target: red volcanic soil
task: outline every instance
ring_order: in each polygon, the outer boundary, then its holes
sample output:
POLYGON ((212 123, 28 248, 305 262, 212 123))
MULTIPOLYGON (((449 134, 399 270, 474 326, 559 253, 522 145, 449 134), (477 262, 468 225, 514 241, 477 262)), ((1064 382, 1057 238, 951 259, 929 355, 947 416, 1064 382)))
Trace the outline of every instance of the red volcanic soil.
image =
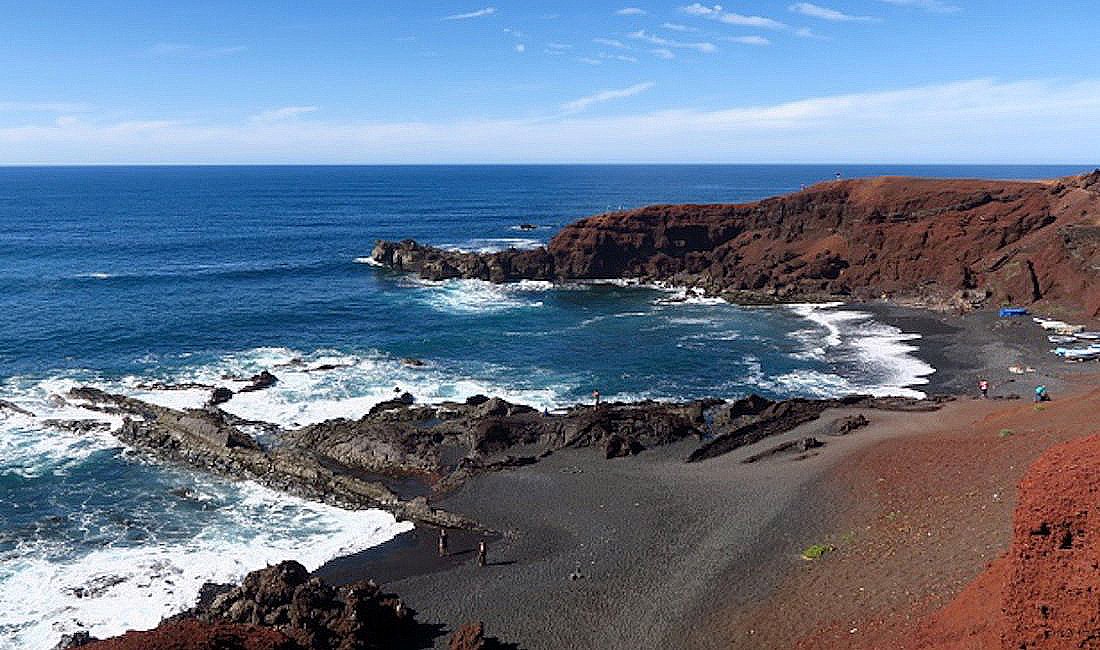
POLYGON ((590 217, 565 227, 549 244, 554 275, 560 278, 637 277, 705 288, 712 293, 746 292, 784 298, 818 295, 877 297, 884 293, 944 305, 980 302, 1066 306, 1068 311, 1096 317, 1100 310, 1100 170, 1089 175, 1048 182, 925 179, 890 177, 824 183, 797 193, 742 205, 659 205, 590 217))
POLYGON ((1021 483, 1015 515, 1012 545, 1006 556, 998 560, 945 609, 930 617, 920 630, 913 647, 949 649, 1001 647, 1008 648, 1090 648, 1100 646, 1100 517, 1088 515, 1100 505, 1100 435, 1058 445, 1047 452, 1030 468, 1021 483))
POLYGON ((1038 410, 1030 403, 974 402, 954 411, 928 433, 883 441, 859 453, 836 469, 820 489, 825 503, 840 504, 830 512, 833 531, 811 542, 831 543, 837 548, 817 561, 795 563, 773 595, 750 610, 721 612, 728 622, 714 629, 731 647, 790 648, 935 648, 939 649, 1100 647, 1100 520, 1088 516, 1100 501, 1100 436, 1081 438, 1097 431, 1095 415, 1100 409, 1100 390, 1092 389, 1058 399, 1038 410))
POLYGON ((240 625, 225 623, 205 623, 190 618, 176 622, 163 624, 154 630, 129 632, 122 636, 81 646, 89 650, 299 650, 301 646, 276 630, 252 625, 240 625))

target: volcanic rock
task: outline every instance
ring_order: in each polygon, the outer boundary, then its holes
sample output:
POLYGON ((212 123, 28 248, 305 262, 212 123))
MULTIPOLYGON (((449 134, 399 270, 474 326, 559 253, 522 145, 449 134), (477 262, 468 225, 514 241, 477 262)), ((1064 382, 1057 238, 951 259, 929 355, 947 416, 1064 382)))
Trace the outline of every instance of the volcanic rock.
POLYGON ((1100 316, 1100 187, 1096 173, 1046 182, 929 179, 890 177, 826 182, 793 194, 740 205, 658 205, 589 217, 563 228, 544 249, 491 253, 459 253, 422 246, 412 241, 377 243, 371 257, 384 266, 434 280, 462 277, 492 281, 630 278, 692 287, 739 302, 791 301, 834 297, 876 298, 886 295, 946 309, 1006 303, 1044 307, 1064 306, 1087 316, 1100 316))
POLYGON ((212 391, 207 403, 210 406, 216 406, 228 402, 233 396, 233 392, 229 388, 223 387, 217 387, 212 391))
POLYGON ((252 376, 249 381, 252 382, 247 386, 241 388, 239 392, 251 392, 266 389, 275 385, 278 381, 277 377, 268 371, 264 370, 257 374, 252 376))

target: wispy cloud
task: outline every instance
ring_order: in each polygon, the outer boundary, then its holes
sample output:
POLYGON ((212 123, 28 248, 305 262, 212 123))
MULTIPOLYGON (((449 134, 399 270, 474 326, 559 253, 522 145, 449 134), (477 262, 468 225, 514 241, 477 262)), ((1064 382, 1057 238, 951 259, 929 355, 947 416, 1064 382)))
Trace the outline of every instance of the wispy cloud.
POLYGON ((522 43, 518 43, 514 46, 514 50, 518 53, 524 53, 526 50, 526 45, 522 43))
POLYGON ((650 50, 652 54, 661 59, 670 60, 675 58, 675 54, 671 50, 664 48, 658 48, 650 50))
POLYGON ((713 43, 707 42, 684 42, 668 39, 640 30, 627 35, 631 38, 643 41, 666 48, 687 49, 695 50, 704 53, 714 53, 717 49, 713 43))
POLYGON ((880 19, 870 16, 850 15, 834 9, 806 2, 799 2, 790 6, 789 10, 793 12, 812 17, 834 22, 876 22, 880 19))
POLYGON ((553 42, 549 42, 546 46, 550 49, 559 51, 572 49, 573 46, 570 44, 553 42))
POLYGON ((607 60, 613 60, 622 62, 633 63, 637 63, 638 59, 635 57, 627 55, 617 54, 600 53, 600 58, 607 60))
POLYGON ((759 46, 766 46, 771 45, 771 41, 764 37, 756 35, 751 35, 749 36, 729 37, 725 37, 721 40, 741 44, 759 46))
POLYGON ((911 7, 934 13, 956 13, 961 11, 960 7, 946 3, 940 0, 880 0, 878 1, 897 6, 907 7, 911 7))
POLYGON ((567 113, 576 113, 584 111, 592 105, 635 96, 653 88, 656 84, 650 81, 637 84, 626 88, 613 90, 605 90, 562 104, 561 109, 567 113))
POLYGON ((593 42, 599 44, 620 49, 630 49, 627 45, 621 41, 614 39, 600 37, 591 39, 593 42))
POLYGON ((640 8, 634 7, 627 7, 615 11, 616 15, 625 16, 636 16, 647 15, 646 11, 640 8))
POLYGON ((690 5, 681 7, 681 11, 687 14, 705 18, 732 25, 772 29, 785 29, 787 25, 779 21, 769 18, 760 16, 744 15, 732 12, 724 11, 721 5, 707 6, 697 2, 690 5))
POLYGON ((232 55, 246 51, 247 47, 242 45, 209 47, 203 47, 190 44, 166 42, 159 42, 147 49, 148 54, 158 57, 169 57, 176 56, 190 58, 213 58, 232 55))
POLYGON ((578 57, 575 61, 588 65, 600 65, 604 62, 599 59, 591 57, 578 57))
POLYGON ((556 116, 537 119, 456 120, 387 122, 299 120, 267 122, 202 123, 154 119, 112 123, 77 120, 61 124, 45 113, 40 124, 0 127, 0 163, 281 163, 602 162, 825 162, 992 163, 1092 163, 1100 145, 1100 81, 1100 77, 1073 82, 1050 80, 1000 81, 984 79, 862 93, 815 97, 774 104, 733 106, 720 110, 674 109, 605 116, 555 111, 556 116))
POLYGON ((666 22, 661 25, 661 27, 668 30, 687 33, 698 32, 697 28, 675 23, 666 22))
POLYGON ((446 16, 441 20, 464 20, 482 17, 490 16, 496 13, 497 9, 494 7, 490 6, 478 10, 446 16))
POLYGON ((295 118, 302 115, 314 112, 318 110, 318 106, 287 106, 261 112, 250 117, 250 121, 260 123, 268 123, 291 119, 295 118))

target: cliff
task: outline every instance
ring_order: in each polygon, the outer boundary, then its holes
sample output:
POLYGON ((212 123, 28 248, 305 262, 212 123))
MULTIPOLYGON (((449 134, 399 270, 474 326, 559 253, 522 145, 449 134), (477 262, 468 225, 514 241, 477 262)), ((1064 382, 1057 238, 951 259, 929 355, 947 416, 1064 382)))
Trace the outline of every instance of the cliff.
POLYGON ((1100 172, 1053 181, 950 180, 890 177, 828 182, 788 195, 740 205, 658 205, 589 217, 564 227, 543 250, 490 253, 454 253, 407 242, 378 242, 371 257, 379 264, 434 280, 463 277, 502 282, 524 279, 565 281, 587 279, 630 278, 695 287, 740 302, 808 300, 828 297, 871 298, 885 294, 933 306, 963 308, 1005 303, 1029 305, 1093 317, 1100 312, 1100 172))

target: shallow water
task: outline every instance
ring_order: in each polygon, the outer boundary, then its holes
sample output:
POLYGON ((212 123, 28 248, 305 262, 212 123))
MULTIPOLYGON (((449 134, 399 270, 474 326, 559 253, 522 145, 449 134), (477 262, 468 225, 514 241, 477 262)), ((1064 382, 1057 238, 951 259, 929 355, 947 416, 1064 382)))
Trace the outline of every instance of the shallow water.
MULTIPOLYGON (((0 396, 38 413, 39 419, 0 414, 0 635, 20 648, 50 647, 60 633, 83 628, 102 635, 147 626, 191 602, 203 580, 232 580, 266 563, 294 557, 312 568, 333 557, 376 545, 409 527, 380 512, 352 513, 142 460, 107 433, 60 434, 35 423, 45 417, 94 417, 76 407, 51 407, 49 396, 86 382, 176 407, 201 404, 204 391, 147 391, 140 385, 151 380, 211 382, 270 369, 281 379, 274 389, 237 396, 225 408, 244 417, 295 426, 339 416, 356 417, 400 387, 427 401, 490 393, 543 408, 573 403, 599 389, 607 399, 738 397, 752 390, 774 396, 829 396, 853 392, 916 395, 932 369, 911 354, 920 340, 841 306, 741 308, 710 300, 681 300, 675 291, 607 284, 496 286, 474 281, 422 282, 364 264, 376 238, 408 238, 469 251, 542 245, 565 223, 594 212, 659 202, 741 202, 783 192, 833 175, 833 167, 468 167, 0 168, 0 396), (402 357, 423 358, 424 368, 405 367, 402 357), (331 371, 309 372, 323 363, 340 366, 331 371)), ((1032 178, 1073 173, 1076 169, 1024 167, 866 168, 843 169, 847 176, 885 173, 1032 178)))

